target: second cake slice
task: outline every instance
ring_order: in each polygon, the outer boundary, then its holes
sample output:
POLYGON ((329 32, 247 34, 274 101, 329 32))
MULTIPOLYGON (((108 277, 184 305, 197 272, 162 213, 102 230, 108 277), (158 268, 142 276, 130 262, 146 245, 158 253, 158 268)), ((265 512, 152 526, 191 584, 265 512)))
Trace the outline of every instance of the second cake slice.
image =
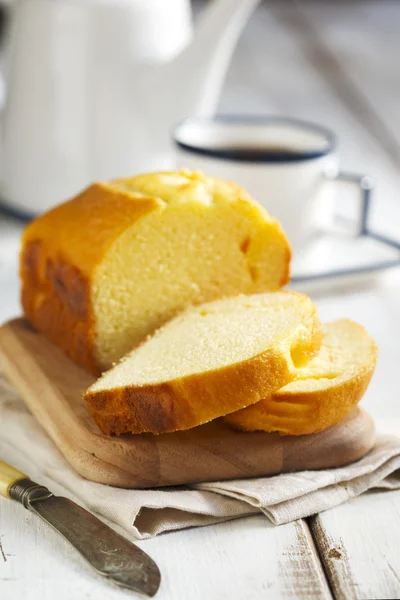
POLYGON ((275 392, 258 403, 225 417, 226 421, 235 428, 247 431, 276 431, 288 435, 302 435, 321 431, 342 421, 360 401, 369 383, 375 368, 377 353, 376 345, 363 327, 349 320, 344 319, 322 325, 322 345, 319 354, 303 368, 298 370, 295 380, 275 392))

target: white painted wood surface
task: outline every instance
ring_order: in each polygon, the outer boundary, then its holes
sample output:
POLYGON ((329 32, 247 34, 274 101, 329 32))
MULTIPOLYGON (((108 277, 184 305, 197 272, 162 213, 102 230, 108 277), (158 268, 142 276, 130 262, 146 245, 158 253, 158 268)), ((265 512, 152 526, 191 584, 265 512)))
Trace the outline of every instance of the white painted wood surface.
MULTIPOLYGON (((400 71, 398 67, 400 4, 390 0, 347 2, 309 0, 298 2, 269 1, 263 4, 253 18, 240 43, 230 71, 220 107, 224 112, 281 113, 321 122, 331 127, 339 134, 343 167, 373 174, 377 180, 377 207, 372 218, 378 228, 399 236, 400 210, 400 182, 399 161, 395 150, 400 138, 399 112, 397 99, 400 86, 400 71), (358 111, 355 101, 362 94, 364 110, 358 111), (369 119, 369 109, 379 118, 369 119)), ((329 598, 330 594, 307 525, 303 522, 273 528, 264 517, 257 516, 199 529, 167 534, 139 544, 158 562, 164 576, 159 600, 213 600, 329 598)), ((331 587, 337 598, 400 598, 400 542, 399 491, 366 495, 318 516, 311 524, 331 587), (343 560, 331 549, 336 549, 347 561, 343 560)), ((0 504, 0 600, 70 600, 116 600, 136 595, 113 587, 92 573, 57 535, 16 503, 1 499, 0 504)), ((400 403, 398 399, 398 357, 400 353, 400 273, 396 271, 363 289, 349 286, 331 294, 314 294, 322 316, 326 320, 346 316, 361 321, 375 338, 380 348, 378 368, 363 404, 373 415, 394 423, 393 418, 400 417, 400 403)), ((9 218, 0 220, 0 321, 18 315, 17 252, 20 226, 9 218)))
POLYGON ((397 599, 400 595, 400 491, 387 492, 373 491, 332 510, 328 511, 310 519, 311 529, 336 598, 340 600, 365 600, 374 598, 397 599))
MULTIPOLYGON (((163 600, 188 599, 193 600, 233 598, 243 600, 287 598, 331 598, 320 564, 313 560, 310 540, 308 531, 303 524, 291 524, 276 528, 260 515, 220 524, 216 526, 168 534, 138 544, 155 559, 162 572, 162 584, 156 599, 163 600)), ((136 597, 135 593, 119 589, 92 572, 59 536, 20 506, 10 511, 8 502, 0 502, 1 541, 6 563, 0 551, 0 597, 6 599, 42 600, 67 599, 82 600, 119 600, 136 597)))

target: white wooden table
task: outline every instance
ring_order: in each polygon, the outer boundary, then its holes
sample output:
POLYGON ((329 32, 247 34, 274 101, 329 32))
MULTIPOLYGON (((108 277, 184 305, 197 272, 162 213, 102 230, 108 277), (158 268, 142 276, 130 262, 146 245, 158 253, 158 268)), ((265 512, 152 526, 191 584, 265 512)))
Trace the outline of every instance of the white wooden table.
MULTIPOLYGON (((399 50, 400 5, 389 0, 342 3, 333 0, 325 2, 270 2, 260 7, 243 36, 230 71, 221 106, 224 111, 283 113, 328 124, 340 134, 343 162, 346 168, 367 172, 376 177, 378 208, 373 216, 376 227, 400 238, 400 70, 397 65, 399 50)), ((274 528, 263 516, 256 516, 204 528, 172 533, 139 543, 158 563, 163 575, 162 587, 157 597, 161 600, 214 600, 339 598, 343 599, 400 598, 400 492, 373 492, 310 519, 274 528)), ((92 573, 57 535, 19 505, 2 499, 0 505, 0 600, 68 600, 120 600, 136 595, 113 587, 92 573)), ((384 419, 393 430, 400 429, 400 403, 398 383, 398 357, 400 353, 400 275, 397 271, 364 288, 345 288, 340 292, 313 295, 324 320, 345 316, 363 322, 381 347, 378 368, 363 405, 378 419, 384 419)), ((0 321, 18 314, 17 249, 21 225, 3 217, 0 221, 0 321)), ((1 457, 11 462, 12 455, 1 457)))

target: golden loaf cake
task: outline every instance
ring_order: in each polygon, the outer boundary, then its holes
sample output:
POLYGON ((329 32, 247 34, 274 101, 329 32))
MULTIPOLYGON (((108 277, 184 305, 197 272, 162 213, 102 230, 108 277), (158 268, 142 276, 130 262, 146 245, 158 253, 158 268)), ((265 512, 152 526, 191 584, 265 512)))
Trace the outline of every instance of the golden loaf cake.
POLYGON ((292 380, 300 366, 305 365, 319 349, 321 341, 320 326, 316 310, 309 298, 301 294, 285 292, 243 295, 218 300, 189 309, 169 322, 124 358, 120 363, 100 377, 83 396, 97 424, 106 433, 161 433, 191 428, 257 402, 292 380))
POLYGON ((345 319, 322 325, 322 344, 319 353, 304 367, 298 370, 295 380, 259 402, 225 417, 225 421, 236 428, 247 431, 263 430, 269 432, 277 431, 287 435, 297 435, 308 434, 324 430, 342 421, 362 398, 374 371, 377 355, 377 347, 362 326, 345 319))
POLYGON ((240 187, 228 182, 205 176, 198 172, 181 171, 154 173, 92 185, 76 197, 40 216, 28 226, 23 236, 20 266, 22 282, 22 303, 25 314, 31 324, 64 350, 73 360, 95 374, 100 374, 138 344, 149 334, 187 307, 225 296, 277 290, 288 281, 290 252, 287 240, 278 223, 240 187))

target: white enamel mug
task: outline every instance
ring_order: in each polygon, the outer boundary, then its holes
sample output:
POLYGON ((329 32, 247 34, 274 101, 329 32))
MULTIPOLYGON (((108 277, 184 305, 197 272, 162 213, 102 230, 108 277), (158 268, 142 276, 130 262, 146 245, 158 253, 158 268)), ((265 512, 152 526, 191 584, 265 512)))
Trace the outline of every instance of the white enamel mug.
POLYGON ((323 127, 299 120, 277 117, 221 116, 213 119, 189 118, 177 125, 174 131, 177 166, 197 170, 238 183, 248 191, 281 223, 295 252, 303 249, 314 236, 330 226, 333 220, 336 181, 344 182, 352 186, 357 195, 359 214, 356 234, 362 233, 364 227, 370 188, 370 179, 363 176, 340 172, 338 156, 335 151, 337 138, 331 131, 323 127))

